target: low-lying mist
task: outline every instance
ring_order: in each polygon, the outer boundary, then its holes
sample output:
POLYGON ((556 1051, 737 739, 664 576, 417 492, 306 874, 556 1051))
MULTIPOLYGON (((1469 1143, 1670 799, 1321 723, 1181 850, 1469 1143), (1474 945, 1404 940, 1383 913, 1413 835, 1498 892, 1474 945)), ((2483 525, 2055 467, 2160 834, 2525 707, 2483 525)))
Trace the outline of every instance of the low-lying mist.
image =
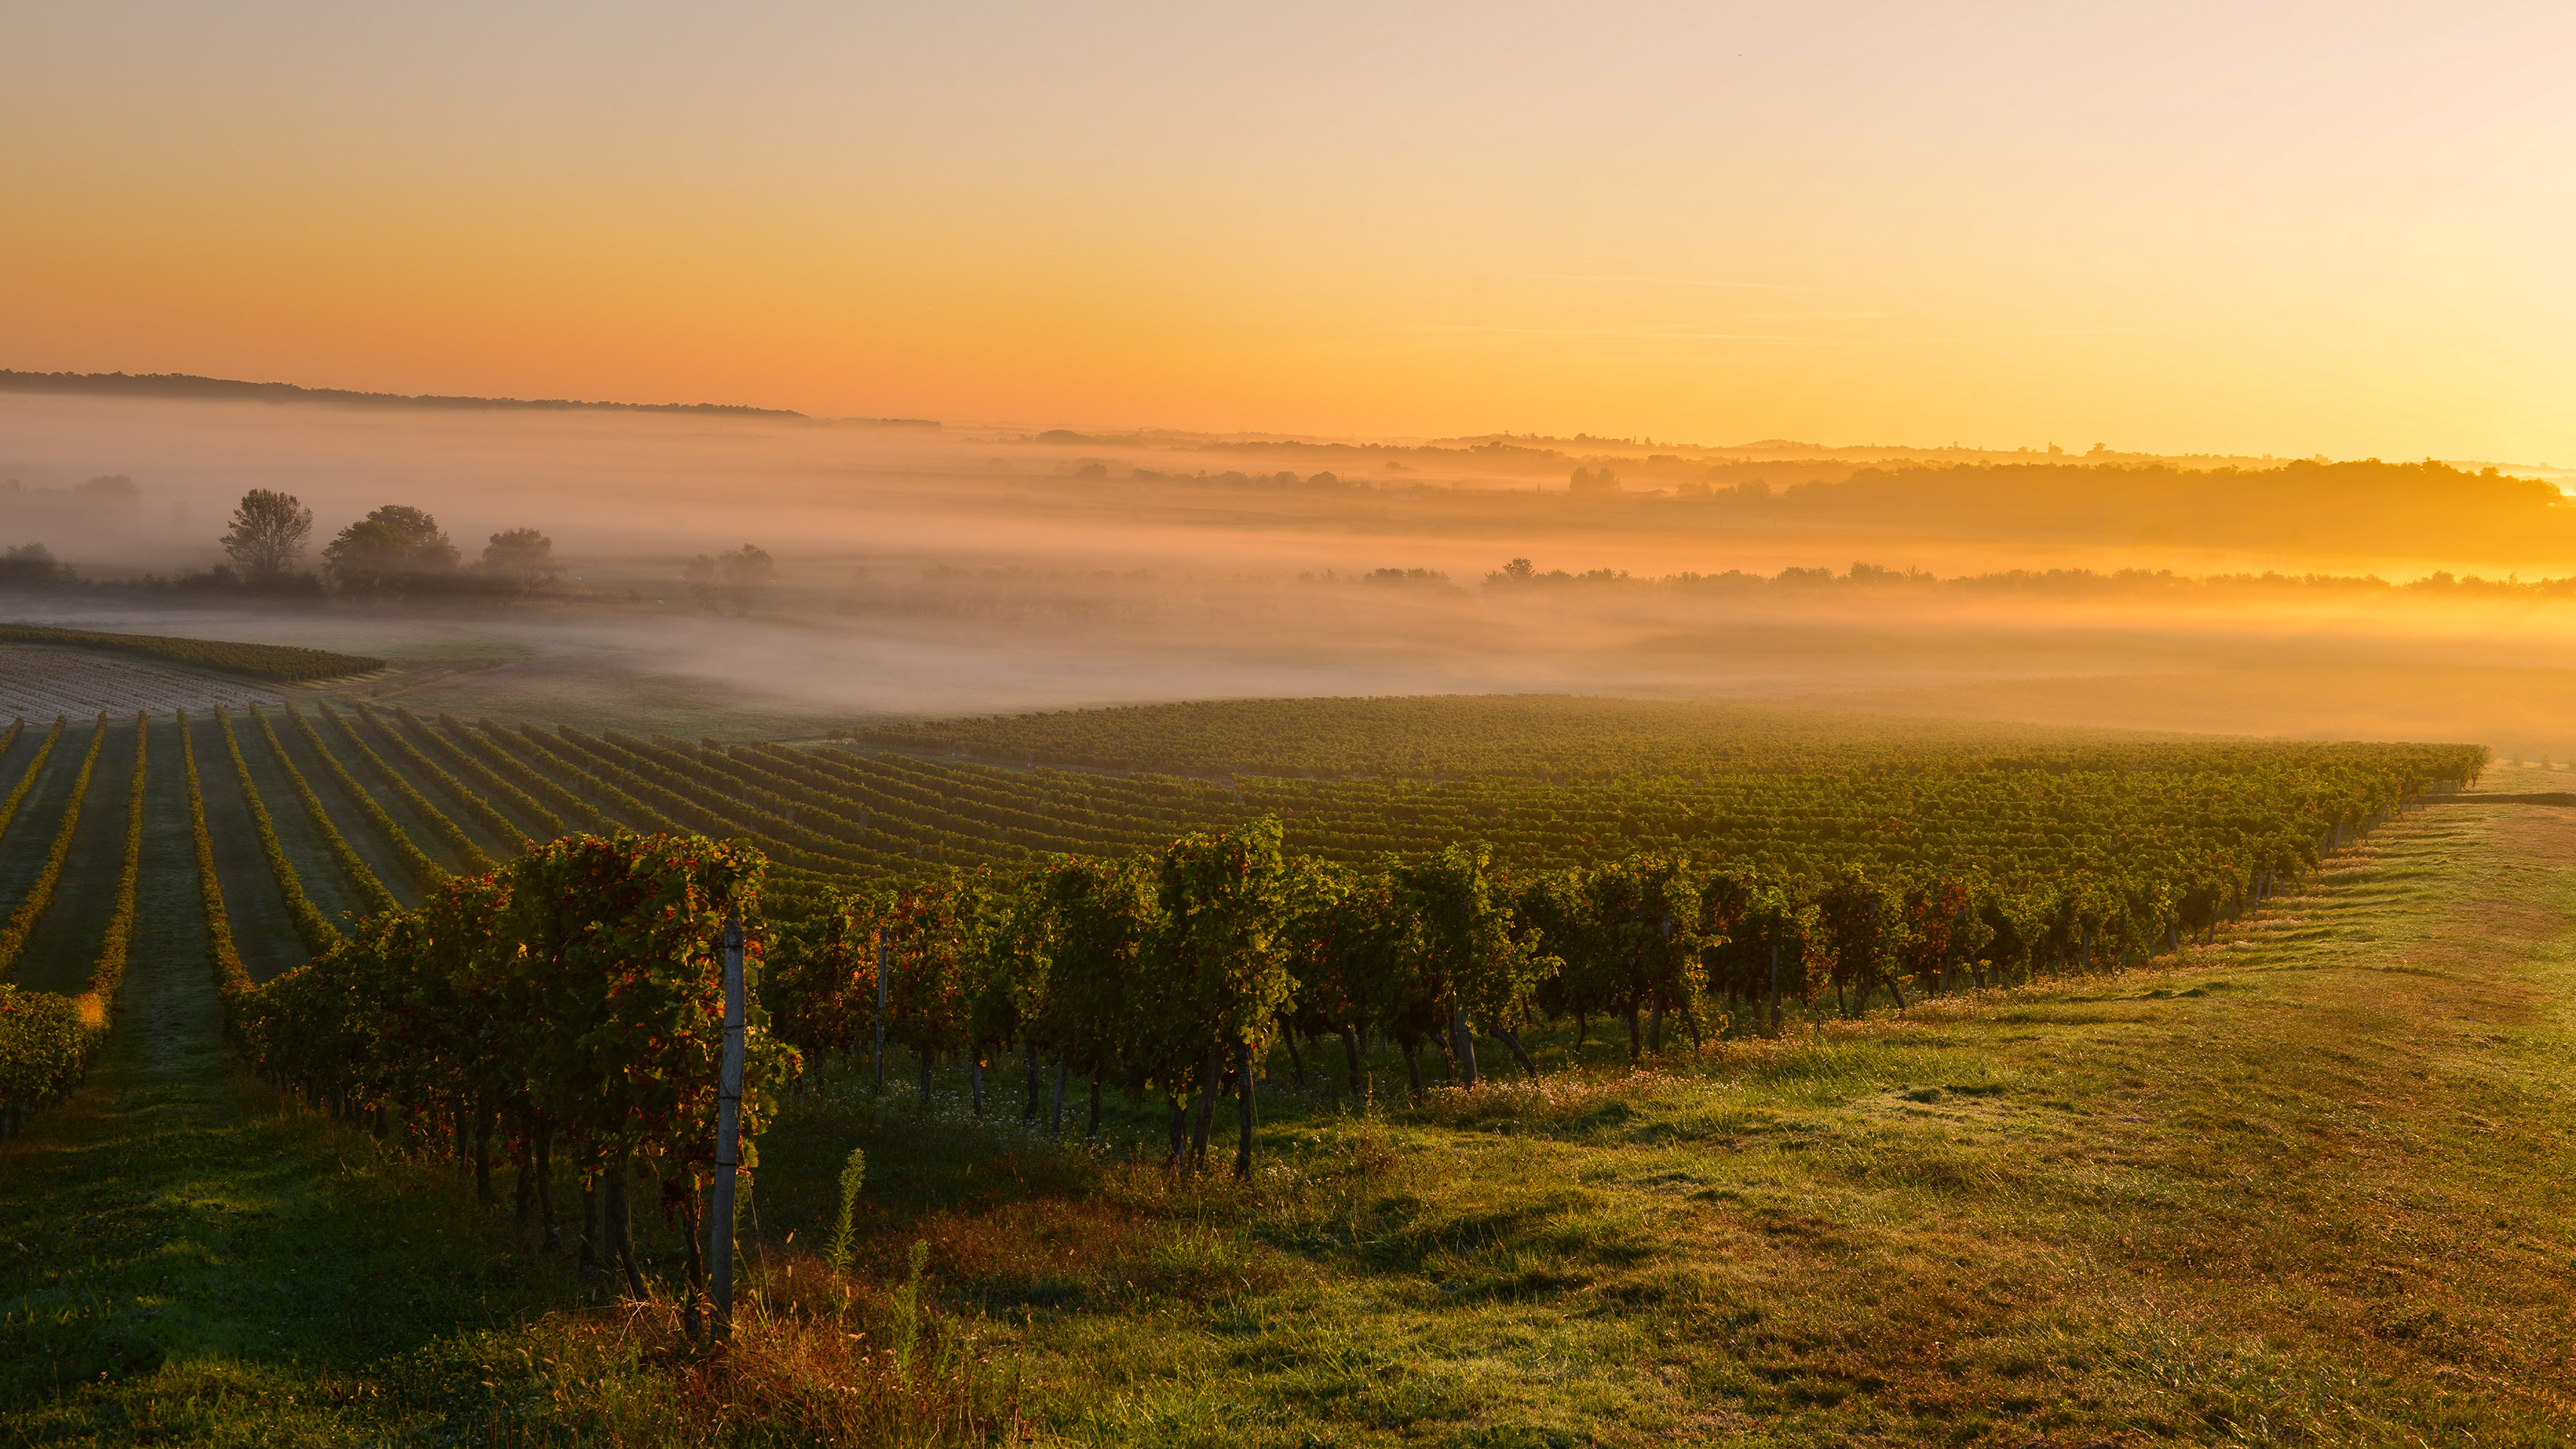
MULTIPOLYGON (((1878 489, 1876 512, 1855 512, 1814 489, 1776 507, 1737 482, 1647 488, 1592 461, 1582 479, 1537 474, 1536 448, 1341 449, 1342 474, 1285 444, 1037 438, 1020 429, 891 427, 608 413, 437 413, 0 394, 0 544, 42 543, 92 584, 9 595, 13 617, 296 642, 382 654, 407 666, 396 695, 422 707, 721 734, 792 734, 872 717, 1230 696, 1550 691, 1690 697, 1845 696, 1853 706, 2233 732, 2462 738, 2538 753, 2573 747, 2576 599, 2552 589, 2414 582, 2434 572, 2546 573, 2547 557, 2498 563, 2484 542, 2436 552, 2405 525, 2453 475, 2318 472, 2262 486, 2356 489, 2326 551, 2303 539, 2110 527, 2124 489, 2207 490, 2187 476, 2099 472, 2102 499, 2034 521, 2011 502, 2037 484, 2088 484, 2062 461, 1969 477, 1986 503, 1949 516, 1890 490, 1953 487, 1947 475, 1856 474, 1850 459, 1776 459, 1783 481, 1806 469, 1878 489), (569 575, 562 591, 520 603, 214 608, 112 581, 208 569, 233 501, 252 486, 293 492, 316 512, 313 548, 383 503, 427 509, 469 556, 501 529, 542 529, 569 575), (684 559, 749 542, 779 565, 749 611, 695 597, 679 574, 684 559)), ((2556 508, 2475 477, 2495 507, 2556 508)), ((1751 465, 1717 458, 1701 476, 1751 465)))

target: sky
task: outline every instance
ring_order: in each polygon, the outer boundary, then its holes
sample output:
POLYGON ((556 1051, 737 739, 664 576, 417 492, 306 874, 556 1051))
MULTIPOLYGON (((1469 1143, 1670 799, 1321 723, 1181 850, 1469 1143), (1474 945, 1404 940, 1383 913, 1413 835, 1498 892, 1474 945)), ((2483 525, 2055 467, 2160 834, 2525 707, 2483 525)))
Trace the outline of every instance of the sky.
POLYGON ((1306 4, 439 4, 4 0, 0 18, 0 368, 202 374, 400 392, 750 403, 828 414, 1405 438, 1515 430, 1728 443, 1760 438, 2557 462, 2576 460, 2576 118, 2560 91, 2576 52, 2576 6, 2529 4, 1306 4))

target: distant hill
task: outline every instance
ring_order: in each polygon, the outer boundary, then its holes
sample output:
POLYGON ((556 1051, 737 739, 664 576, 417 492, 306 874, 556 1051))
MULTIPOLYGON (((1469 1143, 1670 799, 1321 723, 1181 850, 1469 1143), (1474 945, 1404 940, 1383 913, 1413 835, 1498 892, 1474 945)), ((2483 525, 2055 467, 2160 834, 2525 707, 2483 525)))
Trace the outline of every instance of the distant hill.
POLYGON ((278 403, 320 403, 360 407, 450 410, 621 411, 706 414, 811 421, 795 411, 710 403, 638 403, 392 394, 213 378, 184 374, 46 373, 0 370, 0 391, 278 403))

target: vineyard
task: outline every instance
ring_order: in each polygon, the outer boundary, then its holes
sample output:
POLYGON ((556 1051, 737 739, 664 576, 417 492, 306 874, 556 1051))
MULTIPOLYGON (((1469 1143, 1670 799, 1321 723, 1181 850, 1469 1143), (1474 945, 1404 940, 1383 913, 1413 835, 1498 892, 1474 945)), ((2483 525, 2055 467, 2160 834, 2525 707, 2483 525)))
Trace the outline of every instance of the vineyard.
POLYGON ((858 744, 903 752, 998 762, 1215 777, 1410 777, 1602 782, 1634 778, 1696 778, 1715 773, 1814 774, 1855 770, 1953 769, 1968 761, 2008 768, 2017 757, 2066 765, 2090 759, 2113 767, 2137 746, 2138 737, 2115 732, 1863 716, 1812 709, 1557 695, 1218 700, 867 726, 855 733, 858 744))
POLYGON ((387 661, 371 656, 357 656, 298 646, 257 644, 18 625, 0 625, 0 643, 40 644, 119 653, 279 683, 330 679, 383 669, 387 661))
MULTIPOLYGON (((1222 779, 921 758, 922 740, 784 746, 593 733, 321 698, 270 708, 15 723, 1 740, 0 1123, 13 1134, 74 1089, 120 1031, 119 999, 153 903, 185 913, 231 1054, 265 1080, 408 1161, 451 1165, 466 1199, 642 1302, 675 1302, 674 1333, 705 1342, 707 1202, 719 1107, 720 937, 728 919, 746 929, 751 997, 740 1111, 748 1167, 795 1112, 906 1111, 935 1134, 1016 1119, 1027 1142, 1088 1142, 1172 1183, 1240 1183, 1267 1204, 1341 1128, 1397 1105, 1427 1122, 1620 1120, 1601 1082, 1666 1092, 1676 1066, 1892 1018, 1930 1003, 2103 980, 2219 937, 2419 800, 2473 783, 2487 763, 2478 747, 2116 738, 1786 717, 1665 751, 1628 732, 1587 763, 1571 726, 1538 743, 1496 738, 1484 774, 1389 758, 1309 780, 1229 768, 1222 779), (1660 774, 1629 767, 1670 754, 1693 768, 1660 774), (657 1199, 674 1249, 645 1228, 657 1199)), ((1349 701, 1255 716, 1321 749, 1349 701)), ((1228 729, 1154 758, 1244 762, 1254 745, 1228 729)), ((1528 703, 1459 701, 1451 737, 1528 703)), ((842 1170, 844 1239, 851 1194, 905 1167, 842 1170)), ((785 1182, 818 1174, 808 1143, 789 1143, 785 1182)))
MULTIPOLYGON (((582 835, 724 839, 754 853, 735 871, 769 963, 768 1003, 781 1042, 806 1051, 846 1050, 878 1030, 926 1063, 1015 1051, 1109 1092, 1160 1093, 1203 1156, 1211 1092, 1241 1089, 1251 1052, 1338 1040, 1356 1082, 1364 1043, 1399 1053, 1416 1090, 1427 1051, 1452 1081, 1475 1081, 1478 1038, 1532 1070, 1522 1033, 1541 1023, 1616 1022, 1639 1060, 1677 1031, 1694 1039, 1773 1028, 1790 1013, 1858 1014, 1917 995, 2117 968, 2207 934, 2421 792, 2473 779, 2484 751, 2463 747, 2133 740, 1833 720, 1802 757, 1796 715, 1700 734, 1680 774, 1610 773, 1658 754, 1681 715, 1557 701, 1459 701, 1442 729, 1434 701, 1273 703, 1178 712, 1106 711, 1080 729, 1122 728, 1169 756, 1244 762, 1261 732, 1361 749, 1376 730, 1460 740, 1508 712, 1552 727, 1494 734, 1490 772, 1430 780, 1384 768, 1363 779, 1186 778, 934 761, 861 747, 724 744, 460 719, 324 700, 284 708, 14 726, 0 757, 0 885, 14 902, 0 945, 15 970, 6 1112, 14 1118, 61 1094, 106 1026, 128 934, 147 757, 165 736, 185 777, 217 967, 244 1003, 309 959, 402 961, 392 980, 471 958, 500 932, 487 899, 544 844, 582 835), (130 861, 121 886, 96 869, 62 892, 65 862, 130 861), (1230 885, 1195 879, 1206 850, 1227 852, 1230 885), (1598 762, 1565 757, 1587 733, 1605 734, 1598 762), (886 943, 888 1008, 876 1009, 877 943, 886 943), (1556 784, 1521 772, 1543 763, 1574 778, 1556 784)), ((339 1039, 317 1057, 292 1027, 262 1026, 270 1069, 334 1100, 381 1102, 419 1042, 381 1061, 339 1039)), ((543 1129, 530 1117, 503 1124, 503 1141, 526 1142, 543 1129)))

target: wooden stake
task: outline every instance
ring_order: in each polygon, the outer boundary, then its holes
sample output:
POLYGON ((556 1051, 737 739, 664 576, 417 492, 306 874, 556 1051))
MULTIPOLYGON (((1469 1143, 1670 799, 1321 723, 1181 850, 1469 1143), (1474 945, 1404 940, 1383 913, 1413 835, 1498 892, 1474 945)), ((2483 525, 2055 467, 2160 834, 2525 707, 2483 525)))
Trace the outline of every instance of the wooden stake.
POLYGON ((710 1244, 711 1288, 714 1301, 713 1338, 718 1342, 729 1341, 731 1328, 734 1211, 738 1160, 740 1107, 744 1070, 745 976, 743 931, 738 918, 727 918, 723 938, 725 1005, 713 1200, 708 1226, 710 1244))

